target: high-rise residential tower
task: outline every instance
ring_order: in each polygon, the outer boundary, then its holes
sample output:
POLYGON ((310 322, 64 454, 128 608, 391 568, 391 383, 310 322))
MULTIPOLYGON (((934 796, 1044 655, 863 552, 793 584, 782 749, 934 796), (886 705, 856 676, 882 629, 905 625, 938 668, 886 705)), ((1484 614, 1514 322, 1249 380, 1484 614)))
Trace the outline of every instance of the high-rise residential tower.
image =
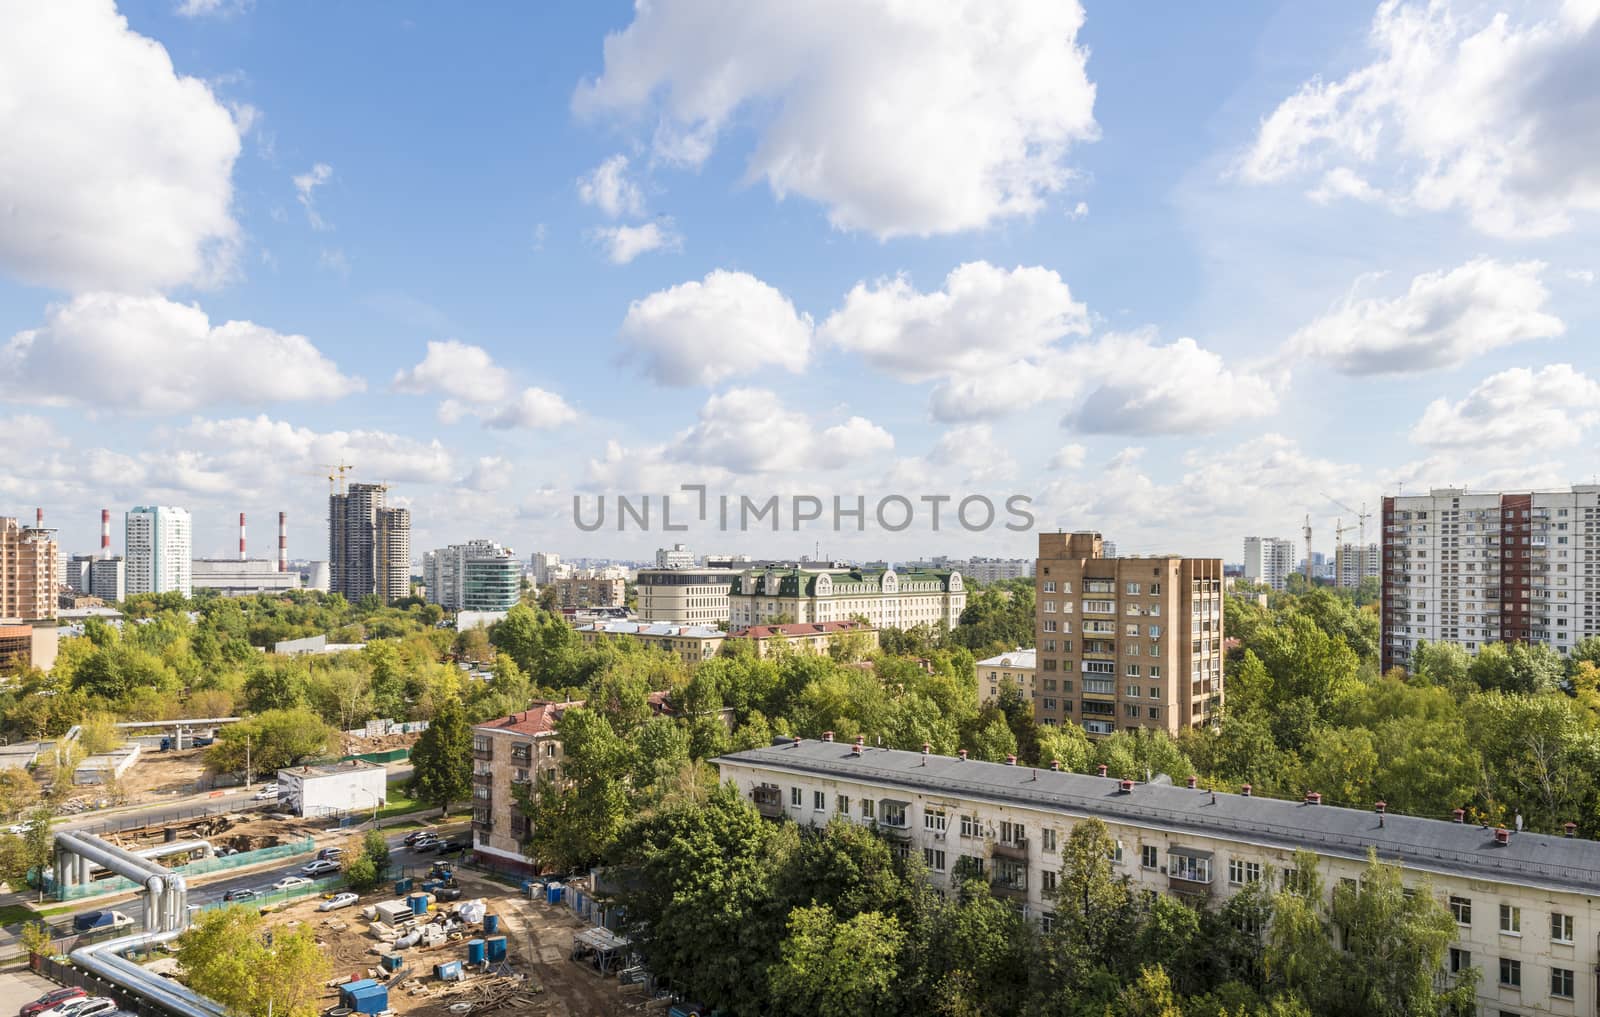
POLYGON ((1283 591, 1286 587, 1288 576, 1295 571, 1295 549, 1293 541, 1272 537, 1245 537, 1244 542, 1244 577, 1251 582, 1266 585, 1277 591, 1283 591))
POLYGON ((494 612, 507 611, 519 602, 521 587, 521 564, 512 550, 489 540, 480 539, 427 552, 423 558, 423 576, 427 599, 449 611, 469 611, 494 612))
POLYGON ((130 509, 125 515, 125 594, 180 592, 186 597, 191 596, 192 522, 189 510, 168 506, 144 506, 130 509))
POLYGON ((1474 492, 1459 488, 1434 489, 1427 494, 1386 497, 1382 503, 1382 668, 1407 667, 1418 642, 1457 642, 1471 654, 1491 642, 1538 643, 1565 654, 1582 638, 1600 634, 1600 485, 1578 485, 1564 491, 1474 492))
POLYGON ((1046 726, 1074 720, 1095 737, 1123 729, 1153 728, 1175 733, 1181 729, 1213 722, 1223 701, 1223 605, 1221 560, 1161 556, 1106 558, 1097 532, 1040 534, 1036 572, 1036 661, 1034 713, 1046 726))
POLYGON ((0 517, 0 619, 33 620, 55 618, 57 611, 56 581, 59 553, 53 530, 44 528, 41 521, 32 527, 21 526, 16 518, 0 517))
POLYGON ((386 485, 351 483, 346 491, 329 495, 329 590, 354 601, 370 594, 378 594, 388 604, 410 595, 410 518, 408 509, 387 507, 385 503, 386 485))

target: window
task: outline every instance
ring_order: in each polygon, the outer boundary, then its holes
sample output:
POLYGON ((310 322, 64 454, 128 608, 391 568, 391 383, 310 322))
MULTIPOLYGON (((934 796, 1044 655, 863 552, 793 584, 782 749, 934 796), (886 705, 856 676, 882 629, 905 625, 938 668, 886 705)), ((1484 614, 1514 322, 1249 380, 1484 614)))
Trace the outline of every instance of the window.
POLYGON ((1240 886, 1256 882, 1261 878, 1261 867, 1259 862, 1230 859, 1229 864, 1229 881, 1230 885, 1240 886))
POLYGON ((1457 924, 1470 927, 1472 920, 1472 904, 1471 899, 1452 895, 1449 899, 1450 911, 1457 924))
POLYGON ((1041 874, 1041 888, 1045 894, 1050 894, 1054 893, 1057 887, 1058 873, 1054 870, 1043 870, 1041 874))
POLYGON ((1043 592, 1048 593, 1056 593, 1056 584, 1054 580, 1045 580, 1043 583, 1043 592))
POLYGON ((1141 849, 1141 866, 1145 869, 1156 869, 1158 866, 1158 851, 1156 846, 1152 845, 1143 845, 1141 849))
POLYGON ((861 800, 860 807, 861 817, 868 820, 873 819, 875 815, 875 801, 865 798, 861 800))
POLYGON ((1020 845, 1026 845, 1026 829, 1024 824, 1007 821, 1002 821, 1000 828, 1000 841, 1005 844, 1020 845))
POLYGON ((924 813, 924 826, 926 830, 942 833, 947 829, 947 817, 944 809, 925 808, 924 813))
POLYGON ((946 867, 946 856, 944 851, 931 848, 924 848, 923 851, 925 864, 934 872, 944 872, 946 867))
POLYGON ((1551 967, 1550 994, 1554 997, 1571 999, 1574 995, 1574 971, 1569 969, 1551 967))
POLYGON ((836 796, 836 812, 842 815, 848 816, 850 809, 850 800, 848 796, 840 794, 836 796))
POLYGON ((1521 988, 1521 964, 1520 960, 1502 957, 1499 961, 1499 983, 1503 986, 1515 988, 1521 988))
POLYGON ((1211 878, 1210 859, 1193 855, 1169 853, 1169 876, 1190 882, 1209 883, 1211 878))
POLYGON ((1046 934, 1053 932, 1056 919, 1056 915, 1052 912, 1043 912, 1041 915, 1041 931, 1046 934))
POLYGON ((960 837, 967 838, 977 837, 981 835, 981 830, 976 816, 964 814, 960 816, 960 837))
POLYGON ((1459 974, 1469 970, 1472 966, 1471 952, 1463 949, 1452 947, 1449 951, 1449 973, 1454 974, 1459 974))
POLYGON ((1154 678, 1161 678, 1160 669, 1160 665, 1149 665, 1149 677, 1154 678))
POLYGON ((795 787, 791 787, 790 803, 792 807, 798 808, 802 806, 803 799, 802 796, 802 789, 795 787))
POLYGON ((1138 698, 1142 691, 1141 686, 1135 684, 1131 684, 1126 687, 1126 696, 1130 698, 1138 698))
POLYGON ((1500 932, 1503 934, 1520 935, 1521 931, 1520 914, 1520 907, 1503 904, 1500 907, 1500 932))
POLYGON ((992 885, 1014 891, 1027 891, 1027 866, 1025 862, 1004 858, 994 858, 993 863, 993 874, 992 885))
POLYGON ((1553 942, 1569 944, 1573 942, 1574 930, 1574 921, 1571 915, 1559 913, 1551 913, 1551 938, 1553 942))
POLYGON ((880 822, 884 825, 892 827, 904 828, 907 824, 906 815, 906 807, 904 803, 884 801, 881 803, 880 822))
POLYGON ((1057 832, 1054 828, 1041 829, 1041 837, 1042 849, 1047 852, 1055 852, 1057 849, 1057 832))
POLYGON ((819 812, 826 811, 826 793, 822 791, 814 791, 813 798, 813 806, 814 810, 819 812))
POLYGON ((1128 677, 1136 678, 1140 676, 1140 665, 1129 663, 1127 667, 1126 673, 1128 677))

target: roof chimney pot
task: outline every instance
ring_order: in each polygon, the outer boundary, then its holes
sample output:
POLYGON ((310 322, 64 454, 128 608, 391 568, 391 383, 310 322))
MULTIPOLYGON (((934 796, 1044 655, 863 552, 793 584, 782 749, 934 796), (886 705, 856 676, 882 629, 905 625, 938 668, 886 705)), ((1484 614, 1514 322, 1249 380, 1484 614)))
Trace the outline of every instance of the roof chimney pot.
POLYGON ((959 759, 963 761, 967 760, 968 756, 968 750, 963 748, 958 751, 958 755, 959 759))
POLYGON ((1577 823, 1569 821, 1564 824, 1564 833, 1567 838, 1576 838, 1577 823))
POLYGON ((1108 766, 1105 764, 1099 764, 1097 767, 1097 772, 1100 777, 1106 777, 1108 774, 1108 766))
POLYGON ((1013 766, 1017 765, 1017 757, 1013 754, 1007 754, 1006 765, 1013 766))
POLYGON ((1453 809, 1453 821, 1459 824, 1464 822, 1465 810, 1460 808, 1453 809))
POLYGON ((1247 783, 1242 786, 1241 791, 1242 796, 1246 797, 1250 797, 1252 793, 1252 786, 1247 783))
POLYGON ((834 742, 834 732, 830 730, 823 732, 822 739, 825 742, 834 742))
POLYGON ((1132 780, 1124 778, 1119 783, 1119 789, 1120 793, 1127 794, 1131 793, 1134 783, 1132 780))
POLYGON ((1187 787, 1190 789, 1195 789, 1198 785, 1198 776, 1191 774, 1187 779, 1187 787))

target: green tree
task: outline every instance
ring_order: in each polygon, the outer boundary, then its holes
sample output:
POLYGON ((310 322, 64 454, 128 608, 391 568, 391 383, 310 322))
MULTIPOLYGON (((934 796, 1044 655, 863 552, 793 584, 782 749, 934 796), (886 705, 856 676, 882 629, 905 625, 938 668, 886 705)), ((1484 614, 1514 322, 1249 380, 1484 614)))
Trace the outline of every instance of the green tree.
POLYGON ((1009 755, 1016 755, 1018 747, 1015 734, 1009 726, 1003 713, 995 710, 992 716, 981 726, 976 729, 972 737, 971 753, 975 759, 994 762, 1003 761, 1009 755))
POLYGON ((442 816, 448 816, 451 803, 468 799, 472 792, 472 732, 459 699, 447 699, 413 748, 411 758, 413 766, 412 793, 421 800, 440 807, 442 816))
POLYGON ((779 958, 769 971, 772 1013, 806 1017, 827 1012, 870 1014, 885 1011, 898 975, 897 959, 905 937, 896 918, 869 911, 841 921, 826 906, 799 907, 790 914, 786 936, 779 949, 779 958))
POLYGON ((1300 781, 1306 791, 1320 791, 1330 804, 1363 807, 1374 802, 1373 789, 1380 765, 1373 735, 1364 728, 1319 727, 1314 729, 1301 751, 1300 781))
POLYGON ((1069 722, 1054 726, 1046 726, 1040 729, 1038 737, 1039 745, 1038 756, 1035 762, 1042 767, 1050 765, 1054 761, 1059 761, 1063 770, 1075 772, 1086 772, 1094 751, 1093 746, 1083 729, 1075 724, 1069 722))
POLYGON ((216 742, 205 751, 207 766, 218 772, 243 772, 248 762, 253 775, 266 774, 311 760, 328 756, 338 744, 338 734, 317 715, 304 707, 286 710, 270 710, 219 729, 216 742))
POLYGON ((268 929, 261 914, 256 909, 237 906, 199 912, 189 930, 179 939, 177 958, 190 988, 223 1004, 230 1012, 253 1017, 314 1017, 320 1009, 323 986, 332 974, 332 960, 317 944, 314 929, 309 925, 268 929))

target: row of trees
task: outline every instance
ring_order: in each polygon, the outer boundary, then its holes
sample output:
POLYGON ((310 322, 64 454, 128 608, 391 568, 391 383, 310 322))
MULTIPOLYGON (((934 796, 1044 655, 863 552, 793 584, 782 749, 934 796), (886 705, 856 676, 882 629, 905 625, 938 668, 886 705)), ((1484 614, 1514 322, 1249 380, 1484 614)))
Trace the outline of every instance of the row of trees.
POLYGON ((888 843, 866 827, 838 820, 820 831, 764 822, 730 785, 680 794, 624 826, 609 876, 620 885, 630 935, 652 969, 689 994, 735 1014, 807 1015, 822 1012, 922 1015, 1064 1017, 1294 1017, 1298 1015, 1405 1015, 1470 1012, 1475 991, 1472 973, 1447 988, 1434 984, 1455 925, 1425 884, 1405 889, 1397 869, 1371 860, 1362 879, 1326 893, 1314 854, 1298 854, 1290 881, 1270 873, 1217 909, 1198 908, 1176 897, 1137 893, 1111 860, 1116 846, 1099 820, 1079 821, 1064 844, 1048 925, 1035 924, 992 895, 982 880, 964 881, 947 896, 933 889, 919 858, 896 858, 888 843))

